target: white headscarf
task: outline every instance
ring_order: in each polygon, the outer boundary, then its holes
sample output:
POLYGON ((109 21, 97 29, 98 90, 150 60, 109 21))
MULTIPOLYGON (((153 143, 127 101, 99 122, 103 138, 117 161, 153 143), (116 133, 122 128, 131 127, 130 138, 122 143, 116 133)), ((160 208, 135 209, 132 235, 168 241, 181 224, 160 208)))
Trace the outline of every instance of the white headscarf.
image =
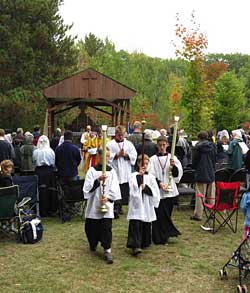
POLYGON ((45 135, 43 135, 39 137, 37 145, 37 148, 40 149, 50 148, 50 143, 48 137, 45 135))
POLYGON ((227 130, 222 130, 221 132, 220 130, 219 137, 221 140, 222 138, 223 137, 227 137, 225 138, 229 139, 229 134, 227 130))
POLYGON ((235 138, 242 139, 242 135, 240 129, 236 129, 238 130, 233 130, 232 132, 233 138, 235 138))

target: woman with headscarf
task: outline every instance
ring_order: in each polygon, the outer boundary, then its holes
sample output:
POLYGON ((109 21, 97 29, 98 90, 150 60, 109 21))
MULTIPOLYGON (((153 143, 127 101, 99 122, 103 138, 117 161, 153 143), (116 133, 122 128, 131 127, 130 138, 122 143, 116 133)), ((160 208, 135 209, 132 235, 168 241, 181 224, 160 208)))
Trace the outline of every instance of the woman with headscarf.
POLYGON ((28 171, 34 171, 33 157, 33 153, 36 148, 33 144, 33 136, 29 131, 25 132, 25 138, 24 143, 21 147, 20 149, 21 157, 21 171, 24 173, 28 171))
POLYGON ((218 166, 218 169, 225 167, 228 167, 229 156, 227 152, 229 147, 229 135, 227 130, 223 130, 219 132, 218 132, 216 145, 217 149, 216 162, 218 166))
POLYGON ((228 156, 229 154, 229 161, 230 167, 234 169, 235 170, 239 169, 242 167, 243 159, 242 150, 239 144, 241 142, 243 142, 242 137, 241 131, 238 128, 237 130, 233 130, 232 133, 233 140, 230 142, 228 151, 227 152, 228 156))
POLYGON ((54 178, 55 154, 53 150, 50 147, 50 143, 48 137, 44 135, 39 137, 37 144, 37 149, 34 150, 33 155, 33 160, 35 167, 35 172, 38 176, 39 192, 39 200, 40 210, 41 216, 47 216, 54 211, 55 205, 55 198, 51 191, 51 187, 55 187, 54 178))

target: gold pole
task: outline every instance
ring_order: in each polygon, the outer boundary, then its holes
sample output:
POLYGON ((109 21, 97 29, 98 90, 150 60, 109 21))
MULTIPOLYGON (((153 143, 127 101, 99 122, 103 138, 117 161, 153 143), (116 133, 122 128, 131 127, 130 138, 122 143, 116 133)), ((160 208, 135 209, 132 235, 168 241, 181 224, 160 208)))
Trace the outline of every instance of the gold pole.
MULTIPOLYGON (((174 121, 175 121, 173 137, 172 139, 171 150, 170 160, 173 160, 174 158, 175 151, 176 141, 178 126, 178 122, 180 117, 178 116, 174 116, 174 121)), ((173 177, 172 174, 172 170, 171 161, 170 164, 168 178, 169 179, 167 189, 168 192, 172 192, 173 190, 172 185, 171 185, 173 177)))

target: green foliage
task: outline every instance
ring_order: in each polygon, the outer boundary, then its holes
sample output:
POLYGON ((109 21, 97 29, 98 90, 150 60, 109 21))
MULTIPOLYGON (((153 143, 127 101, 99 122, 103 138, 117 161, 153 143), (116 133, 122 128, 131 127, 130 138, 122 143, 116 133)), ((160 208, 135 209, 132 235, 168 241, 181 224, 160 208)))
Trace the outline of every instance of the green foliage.
POLYGON ((215 94, 214 117, 215 125, 218 130, 226 129, 231 130, 236 129, 242 121, 242 117, 244 117, 245 108, 244 87, 242 82, 238 79, 234 73, 230 72, 226 72, 218 78, 215 84, 215 94))
POLYGON ((27 130, 31 131, 36 123, 43 126, 45 118, 46 106, 45 99, 39 91, 33 92, 35 91, 24 90, 21 88, 17 88, 4 95, 0 95, 0 102, 1 106, 0 111, 0 122, 1 128, 6 128, 11 129, 14 131, 17 127, 21 127, 27 130))
POLYGON ((76 70, 76 51, 74 45, 74 38, 66 34, 71 26, 64 25, 63 21, 58 12, 59 6, 64 2, 60 0, 2 0, 0 4, 0 33, 1 37, 0 48, 0 92, 5 93, 9 90, 19 87, 30 89, 42 88, 55 81, 64 77, 76 70))

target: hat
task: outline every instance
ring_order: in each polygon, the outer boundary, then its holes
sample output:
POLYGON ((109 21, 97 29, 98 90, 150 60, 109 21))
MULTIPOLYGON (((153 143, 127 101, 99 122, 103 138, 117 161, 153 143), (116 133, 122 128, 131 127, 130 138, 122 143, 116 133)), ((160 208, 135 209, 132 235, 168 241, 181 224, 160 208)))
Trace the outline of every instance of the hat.
POLYGON ((152 132, 149 130, 145 130, 145 137, 144 135, 145 139, 152 140, 152 132))
POLYGON ((232 133, 233 137, 236 138, 242 138, 242 134, 240 130, 238 128, 237 130, 233 130, 232 133))

